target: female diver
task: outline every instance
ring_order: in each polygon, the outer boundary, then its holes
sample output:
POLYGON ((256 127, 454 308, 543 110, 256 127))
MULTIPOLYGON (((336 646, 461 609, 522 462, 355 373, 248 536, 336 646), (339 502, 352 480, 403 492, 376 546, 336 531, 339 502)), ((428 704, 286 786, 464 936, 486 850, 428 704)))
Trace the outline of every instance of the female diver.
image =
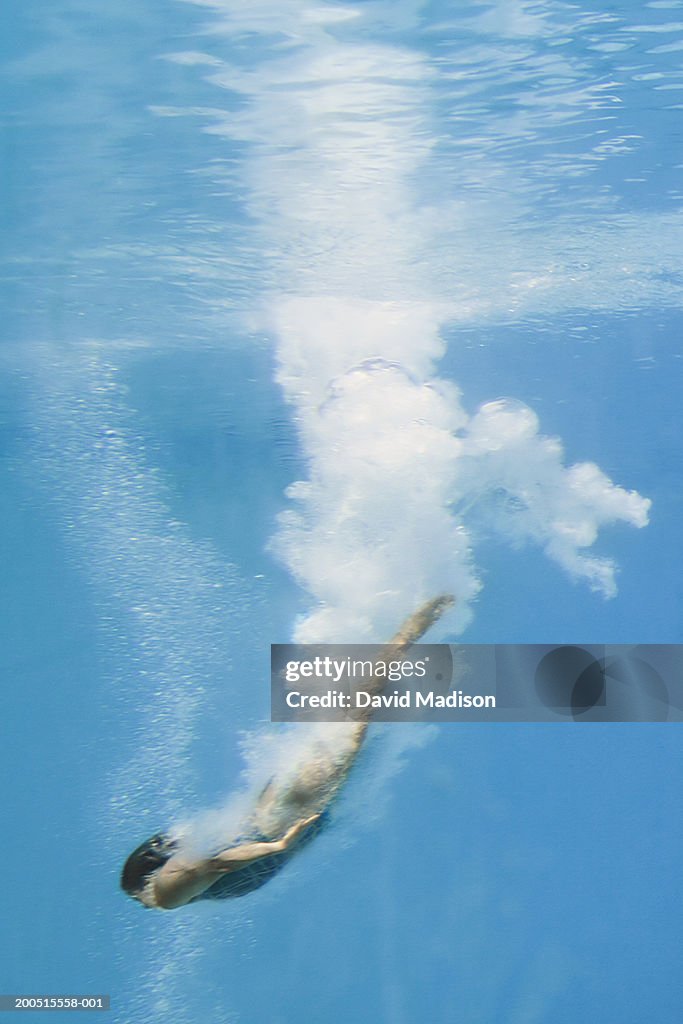
MULTIPOLYGON (((371 715, 368 711, 360 720, 350 723, 342 745, 332 753, 321 749, 289 779, 271 781, 262 792, 241 837, 226 849, 207 857, 192 856, 182 850, 179 841, 166 834, 157 834, 133 851, 124 865, 121 880, 122 889, 146 907, 173 909, 200 900, 238 897, 259 888, 279 871, 296 852, 315 837, 328 820, 328 809, 347 777, 365 738, 371 715)), ((382 652, 382 660, 388 662, 398 658, 430 628, 453 602, 451 596, 441 596, 428 602, 409 618, 382 652)), ((387 678, 375 678, 370 685, 378 693, 383 687, 387 678)))

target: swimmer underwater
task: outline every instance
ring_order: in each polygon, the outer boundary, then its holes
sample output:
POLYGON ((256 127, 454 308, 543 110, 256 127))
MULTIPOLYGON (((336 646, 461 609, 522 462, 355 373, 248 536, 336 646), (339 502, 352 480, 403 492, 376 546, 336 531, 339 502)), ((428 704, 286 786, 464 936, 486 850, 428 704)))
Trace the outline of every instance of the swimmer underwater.
MULTIPOLYGON (((256 890, 281 870, 291 857, 318 834, 327 822, 329 807, 348 776, 366 735, 371 715, 369 711, 365 716, 354 722, 348 743, 340 756, 318 755, 305 764, 295 777, 282 784, 272 779, 262 792, 240 838, 227 848, 211 856, 196 858, 182 851, 178 840, 166 834, 157 834, 136 848, 126 861, 121 876, 121 889, 148 908, 174 909, 197 901, 234 898, 256 890)), ((406 621, 384 650, 381 660, 388 661, 399 657, 428 630, 453 603, 453 597, 441 596, 426 603, 406 621)), ((385 677, 374 681, 375 692, 380 692, 386 683, 385 677)))

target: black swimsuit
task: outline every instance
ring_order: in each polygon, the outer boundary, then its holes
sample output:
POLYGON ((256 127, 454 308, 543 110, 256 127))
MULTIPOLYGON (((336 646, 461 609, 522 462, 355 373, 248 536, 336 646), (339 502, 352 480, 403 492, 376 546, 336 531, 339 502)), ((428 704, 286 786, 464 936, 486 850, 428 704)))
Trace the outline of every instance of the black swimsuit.
MULTIPOLYGON (((301 833, 286 851, 268 854, 237 869, 220 876, 212 885, 189 901, 218 900, 240 897, 260 888, 279 872, 292 857, 296 853, 305 845, 314 839, 329 822, 329 813, 325 811, 301 833)), ((270 842, 273 838, 258 834, 240 838, 230 849, 251 842, 270 842)))

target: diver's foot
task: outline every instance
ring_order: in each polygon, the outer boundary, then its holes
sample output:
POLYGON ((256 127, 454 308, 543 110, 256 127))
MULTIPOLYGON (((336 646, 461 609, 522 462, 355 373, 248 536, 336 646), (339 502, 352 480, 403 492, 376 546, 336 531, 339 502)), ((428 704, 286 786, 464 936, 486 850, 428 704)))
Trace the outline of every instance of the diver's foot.
POLYGON ((398 633, 391 642, 392 646, 404 647, 414 643, 422 637, 428 630, 455 602, 455 597, 445 594, 431 600, 422 605, 403 625, 398 633))

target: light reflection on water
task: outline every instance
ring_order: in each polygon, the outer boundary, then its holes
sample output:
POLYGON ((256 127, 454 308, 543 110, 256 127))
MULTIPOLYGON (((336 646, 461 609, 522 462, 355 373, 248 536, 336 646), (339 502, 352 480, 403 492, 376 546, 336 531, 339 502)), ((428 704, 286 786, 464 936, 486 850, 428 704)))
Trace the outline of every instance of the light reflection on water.
POLYGON ((36 316, 56 320, 55 328, 110 334, 112 322, 164 345, 196 336, 214 338, 217 323, 229 329, 265 286, 290 287, 294 253, 303 285, 324 268, 330 283, 346 284, 360 258, 368 294, 405 288, 392 270, 409 235, 413 288, 424 291, 426 281, 456 307, 456 317, 519 317, 566 307, 677 302, 680 183, 676 87, 682 82, 675 49, 681 33, 665 8, 610 13, 526 4, 472 5, 455 16, 436 7, 368 5, 335 21, 333 7, 312 18, 301 5, 261 6, 248 13, 228 4, 176 5, 164 34, 154 4, 143 13, 125 5, 108 19, 108 37, 94 32, 86 3, 70 3, 41 25, 26 15, 27 45, 9 63, 16 112, 10 120, 18 160, 28 161, 40 192, 16 182, 12 207, 22 231, 5 267, 32 296, 37 271, 42 284, 36 316), (327 97, 335 98, 325 117, 330 162, 343 137, 349 156, 337 173, 308 161, 311 107, 327 97), (283 197, 273 208, 272 180, 260 184, 254 166, 255 148, 282 177, 283 197), (394 219, 390 260, 374 259, 382 207, 394 219), (411 203, 397 207, 384 175, 398 160, 411 203), (343 88, 346 106, 334 111, 342 90, 323 64, 331 59, 351 83, 343 88), (325 229, 312 230, 319 204, 325 206, 325 229), (270 222, 267 244, 263 237, 263 218, 270 222), (197 14, 207 30, 197 37, 197 14), (184 30, 192 47, 180 49, 184 30), (616 249, 621 267, 611 267, 616 249))

